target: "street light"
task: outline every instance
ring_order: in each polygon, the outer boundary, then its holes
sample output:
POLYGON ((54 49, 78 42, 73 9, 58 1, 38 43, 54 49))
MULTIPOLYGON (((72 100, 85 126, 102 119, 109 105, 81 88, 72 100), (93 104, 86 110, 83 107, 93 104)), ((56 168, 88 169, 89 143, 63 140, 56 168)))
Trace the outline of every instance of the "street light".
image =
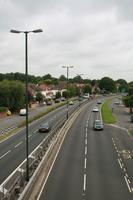
POLYGON ((69 68, 73 68, 73 66, 62 66, 62 67, 67 69, 67 120, 68 118, 68 88, 69 74, 69 68))
MULTIPOLYGON (((80 98, 82 95, 82 90, 79 85, 79 107, 80 107, 80 98)), ((79 75, 80 79, 82 75, 85 75, 81 73, 82 74, 77 74, 78 77, 79 75)), ((80 85, 81 81, 79 81, 79 83, 80 85)))
POLYGON ((32 32, 33 33, 39 33, 44 31, 41 29, 35 29, 37 30, 29 31, 24 31, 14 30, 10 30, 11 33, 24 33, 25 35, 25 70, 26 80, 25 85, 26 83, 26 91, 25 89, 26 96, 25 94, 26 98, 26 181, 29 181, 29 160, 28 156, 29 154, 28 139, 28 33, 32 32))

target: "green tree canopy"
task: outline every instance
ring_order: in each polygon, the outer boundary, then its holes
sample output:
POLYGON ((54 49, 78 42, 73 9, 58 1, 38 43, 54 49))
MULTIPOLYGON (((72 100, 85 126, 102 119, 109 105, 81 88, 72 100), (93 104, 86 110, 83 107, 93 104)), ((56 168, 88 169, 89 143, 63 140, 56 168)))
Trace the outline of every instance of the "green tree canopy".
POLYGON ((40 102, 39 103, 43 101, 44 99, 44 97, 40 91, 39 90, 36 94, 36 101, 40 102))
POLYGON ((11 81, 5 80, 1 82, 0 83, 0 106, 4 106, 9 108, 12 111, 18 111, 16 110, 20 109, 20 107, 24 106, 24 87, 22 83, 18 81, 11 81))
POLYGON ((108 77, 106 77, 102 78, 99 82, 99 87, 100 89, 105 91, 108 92, 113 92, 115 89, 115 84, 114 80, 108 77))
POLYGON ((61 97, 61 92, 59 91, 57 92, 56 93, 55 98, 57 99, 61 97))
POLYGON ((59 81, 66 81, 68 79, 63 75, 62 74, 59 78, 59 81))
POLYGON ((88 84, 86 84, 83 89, 83 93, 87 93, 91 94, 92 93, 92 89, 90 85, 88 84))

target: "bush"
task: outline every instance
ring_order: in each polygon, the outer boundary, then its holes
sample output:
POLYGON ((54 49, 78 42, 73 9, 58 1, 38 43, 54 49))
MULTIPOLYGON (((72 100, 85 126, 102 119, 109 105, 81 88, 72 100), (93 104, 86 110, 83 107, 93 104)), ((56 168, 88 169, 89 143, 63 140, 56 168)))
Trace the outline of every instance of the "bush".
POLYGON ((8 108, 6 107, 0 107, 0 112, 7 112, 8 110, 8 108))

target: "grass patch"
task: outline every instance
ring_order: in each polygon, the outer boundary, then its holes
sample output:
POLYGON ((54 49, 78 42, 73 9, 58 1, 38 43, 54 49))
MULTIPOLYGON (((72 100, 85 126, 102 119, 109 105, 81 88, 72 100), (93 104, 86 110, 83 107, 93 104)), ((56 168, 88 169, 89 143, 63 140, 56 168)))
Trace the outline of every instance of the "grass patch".
POLYGON ((17 128, 15 129, 1 135, 0 136, 0 140, 1 142, 14 135, 21 129, 17 128))
POLYGON ((112 113, 111 109, 109 107, 110 100, 106 100, 103 104, 102 107, 101 112, 102 110, 102 116, 104 124, 105 123, 112 124, 116 123, 116 119, 114 115, 112 113))
POLYGON ((132 129, 130 130, 129 131, 130 135, 133 136, 133 129, 132 129))

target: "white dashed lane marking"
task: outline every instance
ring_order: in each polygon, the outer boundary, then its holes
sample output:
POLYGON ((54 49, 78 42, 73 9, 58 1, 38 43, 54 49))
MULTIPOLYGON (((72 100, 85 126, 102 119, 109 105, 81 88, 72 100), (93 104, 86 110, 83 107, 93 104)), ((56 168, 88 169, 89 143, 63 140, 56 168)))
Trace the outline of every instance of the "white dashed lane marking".
POLYGON ((10 150, 4 154, 0 157, 0 159, 4 157, 12 151, 10 150))
POLYGON ((22 144, 23 142, 22 141, 18 143, 15 147, 16 148, 22 144))

